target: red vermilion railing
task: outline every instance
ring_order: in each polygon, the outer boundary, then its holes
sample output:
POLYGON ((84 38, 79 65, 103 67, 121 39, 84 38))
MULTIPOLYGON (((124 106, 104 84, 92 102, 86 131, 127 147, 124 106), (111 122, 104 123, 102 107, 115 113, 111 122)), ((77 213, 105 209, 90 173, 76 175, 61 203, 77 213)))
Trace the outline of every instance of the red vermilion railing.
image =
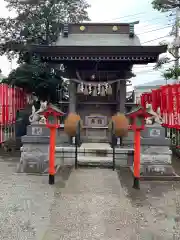
POLYGON ((15 126, 16 116, 17 110, 24 109, 27 104, 27 95, 22 89, 18 88, 14 88, 5 84, 0 84, 0 143, 1 143, 14 136, 15 134, 15 126))
POLYGON ((151 91, 153 92, 143 93, 141 96, 141 105, 145 108, 147 103, 152 105, 152 109, 156 112, 159 107, 161 116, 162 117, 164 122, 163 125, 164 126, 168 128, 180 129, 180 84, 171 84, 173 85, 168 85, 162 86, 158 89, 154 90, 151 91))

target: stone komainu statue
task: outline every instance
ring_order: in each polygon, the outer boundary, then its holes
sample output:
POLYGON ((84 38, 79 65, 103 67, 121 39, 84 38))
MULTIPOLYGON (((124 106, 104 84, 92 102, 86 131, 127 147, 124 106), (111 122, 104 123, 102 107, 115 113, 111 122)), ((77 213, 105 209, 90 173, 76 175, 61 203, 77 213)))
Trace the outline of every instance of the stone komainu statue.
POLYGON ((68 136, 73 137, 75 136, 77 132, 77 127, 80 120, 81 122, 81 120, 80 116, 75 113, 69 113, 66 119, 65 118, 64 126, 64 130, 68 136))
POLYGON ((117 138, 118 137, 127 137, 128 134, 129 122, 127 118, 124 114, 119 113, 117 114, 113 116, 112 115, 111 121, 109 127, 110 128, 112 129, 112 124, 114 124, 114 132, 117 138))

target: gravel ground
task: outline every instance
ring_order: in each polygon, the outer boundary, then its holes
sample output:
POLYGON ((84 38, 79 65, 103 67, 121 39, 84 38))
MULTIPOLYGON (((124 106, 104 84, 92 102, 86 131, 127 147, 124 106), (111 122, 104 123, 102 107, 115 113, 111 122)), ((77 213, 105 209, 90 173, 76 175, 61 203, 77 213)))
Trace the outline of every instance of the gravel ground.
POLYGON ((16 163, 8 162, 0 162, 0 239, 7 240, 21 240, 42 239, 44 233, 49 223, 50 211, 50 207, 53 201, 54 197, 54 189, 48 186, 47 182, 46 177, 34 176, 18 175, 15 173, 16 169, 16 163))
POLYGON ((180 239, 180 183, 176 182, 141 182, 141 191, 132 190, 132 178, 130 172, 125 169, 122 169, 116 173, 109 169, 83 169, 73 170, 69 176, 70 170, 64 172, 62 177, 57 177, 55 186, 48 186, 48 176, 35 176, 22 174, 20 175, 16 174, 16 162, 15 158, 5 158, 0 160, 0 239, 7 240, 69 240, 67 239, 92 240, 131 240, 142 239, 147 240, 151 239, 155 240, 168 239, 176 240, 180 239))

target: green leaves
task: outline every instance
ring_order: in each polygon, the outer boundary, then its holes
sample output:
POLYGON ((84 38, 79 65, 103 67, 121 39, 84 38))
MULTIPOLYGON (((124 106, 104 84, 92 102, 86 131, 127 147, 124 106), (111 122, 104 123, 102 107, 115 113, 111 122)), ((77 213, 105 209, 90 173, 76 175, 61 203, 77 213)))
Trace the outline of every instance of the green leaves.
POLYGON ((175 8, 178 6, 180 6, 180 0, 153 0, 152 3, 153 8, 159 10, 157 11, 165 12, 175 8))
POLYGON ((8 78, 4 80, 6 83, 18 86, 23 88, 30 92, 35 92, 40 99, 51 99, 52 102, 56 101, 55 94, 57 85, 61 86, 66 91, 67 89, 63 82, 62 77, 63 72, 51 66, 47 63, 43 63, 37 58, 30 59, 32 58, 28 53, 28 47, 32 44, 43 44, 50 45, 58 39, 61 29, 62 23, 67 22, 80 22, 84 20, 89 20, 87 12, 88 4, 85 0, 45 0, 37 4, 22 4, 17 0, 4 0, 7 4, 7 8, 16 12, 17 16, 10 18, 0 18, 0 55, 6 54, 10 59, 18 57, 18 62, 20 66, 9 74, 8 78))
POLYGON ((14 10, 17 14, 17 16, 13 18, 1 18, 0 23, 1 55, 5 53, 13 57, 14 49, 13 44, 11 48, 12 41, 19 45, 23 41, 29 44, 50 44, 56 41, 59 35, 61 28, 61 24, 66 21, 71 22, 79 22, 85 20, 89 20, 87 12, 87 9, 89 6, 85 0, 47 0, 44 4, 41 3, 37 5, 20 4, 18 0, 5 0, 8 4, 8 8, 14 10))
POLYGON ((163 74, 163 75, 166 80, 171 79, 177 79, 178 77, 179 75, 180 77, 180 68, 170 68, 166 70, 165 71, 163 74))
POLYGON ((45 100, 49 99, 55 101, 57 100, 54 98, 57 85, 61 85, 62 83, 61 73, 58 69, 53 69, 46 63, 41 62, 39 58, 33 58, 30 64, 25 63, 20 65, 17 69, 12 71, 9 75, 7 79, 3 81, 8 84, 17 86, 24 89, 29 92, 35 92, 37 96, 41 99, 45 99, 45 100))
MULTIPOLYGON (((177 7, 180 7, 180 0, 153 0, 152 3, 153 8, 159 11, 164 12, 171 10, 172 10, 177 7)), ((167 43, 168 47, 168 53, 172 56, 174 60, 172 60, 168 57, 167 56, 160 59, 159 60, 155 67, 155 69, 160 69, 164 64, 174 62, 177 60, 176 51, 176 45, 172 43, 167 43)), ((180 68, 176 68, 175 65, 174 66, 167 69, 163 74, 163 76, 166 80, 171 79, 177 79, 180 74, 180 68)), ((174 35, 175 33, 175 25, 172 30, 170 35, 174 35)))

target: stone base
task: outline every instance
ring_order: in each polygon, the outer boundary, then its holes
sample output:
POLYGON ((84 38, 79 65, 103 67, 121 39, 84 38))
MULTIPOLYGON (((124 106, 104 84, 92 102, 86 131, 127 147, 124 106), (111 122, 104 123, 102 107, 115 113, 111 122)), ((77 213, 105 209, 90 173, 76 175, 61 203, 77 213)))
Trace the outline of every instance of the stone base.
POLYGON ((172 166, 168 165, 157 165, 153 164, 151 165, 141 165, 140 171, 140 175, 143 176, 172 176, 176 175, 174 170, 172 166))
POLYGON ((18 168, 18 172, 31 173, 39 173, 41 174, 46 172, 48 168, 49 162, 49 147, 48 145, 40 144, 34 145, 36 144, 24 144, 22 148, 21 146, 21 154, 20 163, 18 168))
MULTIPOLYGON (((148 167, 143 169, 141 168, 140 180, 143 181, 180 181, 180 176, 176 174, 172 166, 163 166, 163 169, 157 168, 157 165, 153 165, 155 166, 148 167)), ((134 176, 134 172, 133 167, 130 167, 132 173, 134 176)))
MULTIPOLYGON (((145 146, 141 148, 141 157, 140 162, 141 166, 140 167, 140 176, 145 179, 147 177, 156 179, 164 177, 164 178, 168 177, 172 177, 176 176, 176 174, 171 164, 172 164, 172 152, 169 148, 168 146, 145 146)), ((132 173, 133 171, 133 167, 131 167, 132 173)))
MULTIPOLYGON (((88 166, 99 166, 97 167, 104 166, 112 166, 113 162, 113 151, 111 147, 107 144, 103 143, 103 144, 108 145, 103 147, 101 144, 98 148, 97 144, 92 146, 92 144, 88 145, 86 142, 86 146, 82 144, 83 145, 79 148, 78 149, 77 160, 79 165, 88 166)), ((75 147, 73 146, 57 146, 56 149, 56 162, 59 163, 66 165, 74 166, 75 164, 75 147)), ((121 167, 128 167, 128 166, 133 164, 133 149, 125 148, 116 148, 115 151, 115 162, 116 168, 121 167)))
POLYGON ((75 164, 75 147, 73 146, 56 146, 55 150, 56 162, 57 164, 61 165, 70 166, 74 166, 75 164))
POLYGON ((149 165, 171 165, 172 161, 172 152, 169 148, 168 146, 161 146, 157 147, 153 146, 147 146, 143 148, 142 147, 141 156, 141 164, 144 165, 144 164, 149 165))

